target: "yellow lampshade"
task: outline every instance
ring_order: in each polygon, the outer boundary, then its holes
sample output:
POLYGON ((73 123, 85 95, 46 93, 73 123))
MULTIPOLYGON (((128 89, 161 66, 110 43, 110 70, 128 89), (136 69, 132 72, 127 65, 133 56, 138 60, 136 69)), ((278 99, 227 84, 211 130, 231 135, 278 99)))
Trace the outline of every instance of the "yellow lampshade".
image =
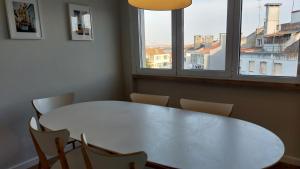
POLYGON ((171 10, 182 9, 187 7, 191 5, 192 4, 192 0, 128 0, 129 4, 135 7, 148 10, 171 10))

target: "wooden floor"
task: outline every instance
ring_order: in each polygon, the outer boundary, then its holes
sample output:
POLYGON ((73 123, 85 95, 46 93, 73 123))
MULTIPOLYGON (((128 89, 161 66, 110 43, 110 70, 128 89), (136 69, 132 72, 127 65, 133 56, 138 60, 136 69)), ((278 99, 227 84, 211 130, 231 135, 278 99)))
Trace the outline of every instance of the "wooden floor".
MULTIPOLYGON (((268 169, 300 169, 300 167, 290 165, 282 163, 279 163, 274 166, 268 169)), ((29 168, 30 169, 37 169, 37 166, 29 168)))
POLYGON ((278 163, 278 164, 274 166, 269 168, 270 169, 300 169, 300 167, 286 164, 282 163, 278 163))

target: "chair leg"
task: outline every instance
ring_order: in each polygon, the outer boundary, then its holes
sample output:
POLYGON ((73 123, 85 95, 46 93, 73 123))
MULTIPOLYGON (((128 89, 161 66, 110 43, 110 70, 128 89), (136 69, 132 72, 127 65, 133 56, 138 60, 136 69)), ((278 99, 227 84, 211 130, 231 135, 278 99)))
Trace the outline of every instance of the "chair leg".
POLYGON ((42 169, 41 164, 39 161, 38 165, 38 169, 42 169))

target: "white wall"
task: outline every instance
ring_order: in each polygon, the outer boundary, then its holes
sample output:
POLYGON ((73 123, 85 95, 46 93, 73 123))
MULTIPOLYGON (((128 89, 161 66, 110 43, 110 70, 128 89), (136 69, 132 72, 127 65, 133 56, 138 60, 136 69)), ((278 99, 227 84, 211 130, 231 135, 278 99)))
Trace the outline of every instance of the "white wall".
POLYGON ((298 12, 292 12, 291 21, 291 23, 296 23, 300 22, 300 11, 296 11, 298 12))
POLYGON ((279 75, 282 76, 288 76, 295 77, 297 74, 298 60, 274 60, 270 55, 266 55, 265 58, 261 57, 257 57, 257 55, 253 54, 254 55, 247 54, 245 55, 241 55, 240 66, 241 64, 241 72, 239 72, 243 75, 255 75, 272 76, 274 75, 273 70, 274 72, 274 64, 277 63, 281 63, 282 65, 282 73, 279 75), (260 70, 260 66, 261 62, 266 62, 267 64, 267 70, 265 74, 261 74, 260 70), (253 72, 249 72, 249 63, 250 61, 254 61, 255 63, 255 71, 253 72))
POLYGON ((44 97, 61 94, 66 92, 75 91, 78 102, 83 101, 107 99, 117 99, 122 97, 123 87, 121 71, 120 42, 120 25, 119 0, 41 0, 40 4, 44 26, 45 40, 10 40, 9 36, 5 10, 4 0, 0 0, 0 97, 0 132, 1 136, 0 143, 1 147, 0 154, 0 168, 5 169, 19 163, 23 162, 36 156, 28 130, 27 122, 34 113, 30 101, 34 98, 44 97), (78 42, 69 40, 69 26, 67 4, 69 2, 90 5, 93 10, 95 40, 90 42, 78 42))

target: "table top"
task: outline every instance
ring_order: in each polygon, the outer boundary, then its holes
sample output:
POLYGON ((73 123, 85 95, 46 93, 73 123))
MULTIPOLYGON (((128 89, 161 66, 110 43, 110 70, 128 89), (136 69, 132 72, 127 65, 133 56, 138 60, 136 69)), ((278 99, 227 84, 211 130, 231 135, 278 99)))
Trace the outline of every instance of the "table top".
POLYGON ((144 104, 115 101, 100 101, 96 102, 88 102, 71 105, 57 109, 41 117, 40 123, 51 130, 68 129, 74 139, 80 140, 80 135, 84 132, 91 144, 111 151, 123 154, 141 151, 145 151, 148 155, 148 160, 160 164, 176 168, 187 169, 252 169, 268 167, 274 164, 280 160, 284 153, 284 146, 281 140, 274 134, 268 130, 251 123, 237 119, 178 109, 144 104))

